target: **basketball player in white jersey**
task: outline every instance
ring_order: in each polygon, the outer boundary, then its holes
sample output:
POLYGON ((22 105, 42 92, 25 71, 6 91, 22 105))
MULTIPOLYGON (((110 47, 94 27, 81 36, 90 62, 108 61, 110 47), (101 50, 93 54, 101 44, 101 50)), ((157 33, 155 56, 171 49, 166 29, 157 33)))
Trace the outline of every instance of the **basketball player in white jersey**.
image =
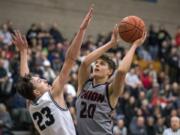
POLYGON ((80 28, 73 41, 66 53, 66 57, 62 69, 57 77, 53 82, 52 86, 48 84, 46 80, 42 79, 37 76, 33 76, 29 74, 28 59, 28 45, 26 39, 22 37, 20 33, 16 31, 14 38, 14 43, 20 52, 20 75, 21 77, 17 85, 17 90, 22 96, 31 101, 31 102, 28 108, 34 124, 36 128, 41 135, 74 135, 76 134, 72 118, 70 113, 66 105, 63 94, 63 88, 65 84, 68 80, 69 74, 76 60, 80 53, 80 50, 82 43, 87 27, 90 22, 92 17, 93 11, 92 6, 88 12, 81 24, 80 28))
POLYGON ((77 118, 77 129, 79 135, 112 135, 112 122, 110 116, 110 114, 115 107, 118 101, 119 96, 121 96, 123 92, 124 83, 125 79, 125 76, 129 69, 131 65, 135 51, 145 40, 145 34, 139 39, 134 42, 129 50, 123 59, 120 65, 112 77, 112 81, 109 83, 107 82, 115 69, 115 65, 112 59, 105 55, 104 54, 107 50, 113 47, 117 44, 118 33, 118 29, 116 25, 113 31, 111 39, 108 43, 101 47, 95 50, 86 56, 79 69, 78 78, 78 97, 76 102, 77 118), (95 62, 91 76, 90 74, 91 64, 95 62))

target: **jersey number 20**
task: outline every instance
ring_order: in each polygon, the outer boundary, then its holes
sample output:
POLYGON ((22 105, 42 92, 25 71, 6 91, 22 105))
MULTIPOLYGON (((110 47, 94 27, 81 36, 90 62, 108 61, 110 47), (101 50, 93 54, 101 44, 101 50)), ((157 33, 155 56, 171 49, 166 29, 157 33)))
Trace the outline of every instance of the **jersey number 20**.
POLYGON ((95 104, 91 104, 87 105, 86 102, 81 102, 82 110, 81 108, 80 114, 80 118, 89 118, 93 119, 94 113, 96 109, 96 105, 95 104))
POLYGON ((40 112, 36 112, 32 114, 34 115, 32 115, 34 120, 37 120, 37 124, 40 130, 42 131, 43 130, 48 126, 52 125, 55 121, 55 120, 52 114, 51 115, 51 111, 49 107, 45 107, 43 108, 42 108, 40 112), (43 124, 43 116, 47 117, 46 118, 46 119, 43 124))

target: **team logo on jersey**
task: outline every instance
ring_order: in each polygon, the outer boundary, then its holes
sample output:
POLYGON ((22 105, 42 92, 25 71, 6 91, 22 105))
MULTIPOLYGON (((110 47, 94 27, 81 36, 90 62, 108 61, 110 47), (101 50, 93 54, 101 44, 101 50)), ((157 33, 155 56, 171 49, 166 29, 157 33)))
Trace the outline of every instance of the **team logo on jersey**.
POLYGON ((105 98, 104 95, 101 94, 96 92, 84 90, 83 91, 80 97, 83 99, 89 100, 101 103, 103 102, 105 98))

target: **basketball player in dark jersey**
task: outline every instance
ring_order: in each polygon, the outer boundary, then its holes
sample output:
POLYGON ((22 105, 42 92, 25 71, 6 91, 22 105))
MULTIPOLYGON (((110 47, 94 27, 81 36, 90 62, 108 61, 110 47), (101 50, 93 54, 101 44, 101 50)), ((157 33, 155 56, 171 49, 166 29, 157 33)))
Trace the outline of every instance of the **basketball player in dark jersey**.
POLYGON ((108 43, 87 55, 81 64, 79 69, 78 78, 78 97, 76 102, 77 118, 77 129, 79 135, 112 135, 112 122, 110 116, 110 114, 115 107, 118 101, 119 96, 121 96, 123 92, 125 77, 131 65, 135 51, 145 40, 145 34, 139 39, 134 42, 129 50, 123 59, 121 63, 113 75, 111 83, 107 83, 110 77, 115 69, 115 65, 112 59, 105 55, 104 54, 107 50, 113 47, 117 44, 118 34, 118 30, 117 25, 113 31, 111 39, 108 43), (95 61, 93 68, 92 74, 90 73, 91 65, 95 61))
POLYGON ((74 135, 76 134, 72 118, 68 109, 65 104, 63 90, 64 86, 68 80, 70 72, 76 60, 79 55, 82 43, 87 27, 90 22, 92 17, 93 9, 90 7, 89 11, 83 20, 80 26, 79 30, 67 51, 65 61, 61 70, 59 74, 52 84, 52 86, 47 83, 47 81, 37 76, 30 75, 29 71, 28 62, 28 45, 26 39, 21 36, 20 32, 15 32, 14 40, 13 42, 20 51, 20 79, 17 85, 17 90, 22 96, 31 101, 28 107, 31 116, 34 124, 37 129, 41 135, 74 135))

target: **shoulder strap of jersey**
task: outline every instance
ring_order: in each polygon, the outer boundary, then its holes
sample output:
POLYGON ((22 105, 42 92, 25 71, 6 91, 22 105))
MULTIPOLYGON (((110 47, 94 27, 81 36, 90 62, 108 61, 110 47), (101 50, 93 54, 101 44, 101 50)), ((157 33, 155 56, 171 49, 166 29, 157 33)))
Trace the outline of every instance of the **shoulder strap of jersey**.
POLYGON ((105 89, 106 93, 106 96, 108 101, 109 107, 110 105, 111 110, 113 110, 115 109, 111 106, 110 101, 109 86, 110 83, 106 83, 106 91, 105 89))

